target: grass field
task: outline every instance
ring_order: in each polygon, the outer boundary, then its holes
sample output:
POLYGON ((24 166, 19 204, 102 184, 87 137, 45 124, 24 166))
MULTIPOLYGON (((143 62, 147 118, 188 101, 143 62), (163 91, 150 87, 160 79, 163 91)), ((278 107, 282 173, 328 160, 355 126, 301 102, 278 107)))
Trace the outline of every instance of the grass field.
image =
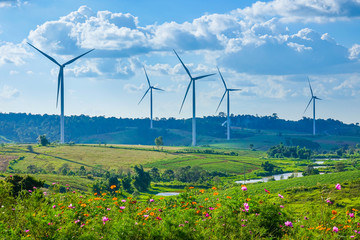
POLYGON ((83 165, 88 171, 92 168, 98 168, 106 170, 116 170, 121 168, 125 169, 136 165, 141 164, 146 168, 156 167, 160 169, 174 169, 187 166, 199 166, 210 171, 214 170, 237 174, 243 173, 244 169, 248 172, 258 168, 264 160, 258 159, 265 154, 259 151, 239 150, 236 151, 237 156, 230 156, 227 152, 215 150, 215 154, 207 154, 192 152, 202 148, 164 147, 160 152, 152 146, 122 145, 109 145, 105 146, 93 145, 54 146, 44 147, 33 145, 30 151, 28 145, 7 145, 0 148, 0 159, 6 161, 2 164, 5 166, 7 162, 16 158, 19 160, 11 161, 10 170, 21 172, 27 172, 28 165, 34 165, 39 168, 46 169, 48 165, 52 165, 56 170, 61 167, 66 162, 72 170, 77 170, 83 165))

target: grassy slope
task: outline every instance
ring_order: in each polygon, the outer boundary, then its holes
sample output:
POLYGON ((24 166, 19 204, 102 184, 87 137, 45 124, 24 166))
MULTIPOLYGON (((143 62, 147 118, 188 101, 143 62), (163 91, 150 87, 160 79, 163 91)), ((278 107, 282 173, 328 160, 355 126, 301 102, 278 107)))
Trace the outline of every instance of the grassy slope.
POLYGON ((125 168, 129 168, 137 164, 141 164, 146 168, 157 167, 160 169, 175 169, 181 167, 198 165, 207 170, 211 170, 224 171, 234 173, 243 173, 245 167, 246 171, 250 171, 258 168, 261 164, 262 160, 258 157, 264 154, 262 152, 244 151, 237 151, 240 156, 233 156, 217 154, 210 154, 190 153, 183 151, 178 147, 166 147, 161 151, 154 151, 153 147, 147 146, 115 145, 104 147, 100 147, 96 145, 85 145, 63 146, 43 147, 33 146, 33 153, 27 149, 27 145, 12 145, 0 148, 0 155, 23 157, 23 160, 19 160, 10 167, 15 170, 26 172, 29 165, 34 165, 45 170, 47 165, 52 164, 56 170, 66 162, 72 170, 78 170, 82 165, 89 170, 92 168, 101 168, 107 170, 125 168))

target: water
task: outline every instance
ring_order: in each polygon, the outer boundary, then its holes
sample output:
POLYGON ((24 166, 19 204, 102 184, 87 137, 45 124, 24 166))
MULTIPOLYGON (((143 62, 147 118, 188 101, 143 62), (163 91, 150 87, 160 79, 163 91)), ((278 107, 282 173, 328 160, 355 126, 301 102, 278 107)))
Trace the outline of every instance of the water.
POLYGON ((155 195, 157 196, 175 196, 181 194, 177 192, 163 192, 165 193, 159 193, 155 195))
POLYGON ((267 182, 270 180, 268 179, 274 178, 275 180, 288 179, 293 173, 295 176, 296 177, 303 177, 302 174, 302 172, 290 172, 292 173, 288 173, 278 174, 270 176, 264 177, 261 179, 251 179, 245 181, 245 183, 242 179, 242 181, 235 181, 235 183, 242 184, 252 183, 261 182, 267 182))

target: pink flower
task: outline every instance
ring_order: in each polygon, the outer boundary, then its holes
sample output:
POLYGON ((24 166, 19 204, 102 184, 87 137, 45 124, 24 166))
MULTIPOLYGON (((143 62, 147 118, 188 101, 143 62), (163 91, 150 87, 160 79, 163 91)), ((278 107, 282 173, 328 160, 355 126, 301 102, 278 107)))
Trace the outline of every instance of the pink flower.
POLYGON ((28 190, 29 193, 33 192, 31 191, 33 190, 28 190))
POLYGON ((249 207, 248 203, 245 203, 243 204, 246 211, 247 213, 249 211, 249 207))
POLYGON ((26 229, 28 230, 25 230, 26 233, 30 231, 31 230, 26 229))
POLYGON ((158 220, 162 220, 162 218, 158 217, 155 218, 158 220))
POLYGON ((247 191, 247 187, 245 186, 244 186, 240 189, 243 191, 247 191))
POLYGON ((71 203, 68 207, 72 209, 74 209, 75 208, 71 203))
POLYGON ((110 211, 111 209, 112 208, 107 208, 107 211, 110 211))
POLYGON ((148 215, 143 215, 143 217, 147 218, 148 217, 150 216, 148 215))
POLYGON ((270 194, 270 190, 269 192, 268 190, 264 188, 264 191, 268 193, 269 194, 270 194))
POLYGON ((341 185, 340 184, 336 184, 335 188, 338 190, 341 190, 341 185))
POLYGON ((125 206, 120 206, 120 209, 124 210, 125 208, 125 206))
POLYGON ((76 224, 80 222, 79 218, 78 220, 75 220, 74 223, 76 224))
POLYGON ((339 230, 335 225, 333 228, 333 232, 338 232, 339 230))
POLYGON ((121 199, 121 202, 125 202, 127 201, 123 199, 122 201, 121 199))
POLYGON ((216 208, 210 207, 209 206, 209 210, 214 210, 216 208))
POLYGON ((110 219, 105 216, 105 217, 102 218, 103 224, 106 224, 104 223, 110 220, 110 219))
POLYGON ((85 224, 81 224, 80 228, 81 226, 81 228, 85 226, 85 224))
POLYGON ((353 218, 354 217, 354 213, 349 213, 349 217, 353 218))
POLYGON ((205 215, 205 217, 209 217, 210 216, 207 212, 205 215))
POLYGON ((34 185, 33 189, 37 189, 34 185))
POLYGON ((55 182, 51 184, 53 185, 57 184, 55 183, 55 182))
POLYGON ((56 208, 56 205, 53 205, 52 208, 56 208))
POLYGON ((293 226, 292 222, 288 221, 286 221, 285 224, 285 226, 292 227, 293 227, 293 226))
POLYGON ((280 205, 280 208, 284 208, 284 206, 282 205, 280 205))
POLYGON ((277 195, 281 198, 285 198, 280 194, 277 195))
POLYGON ((47 194, 47 192, 43 192, 43 195, 46 196, 47 194))
POLYGON ((154 199, 151 199, 148 201, 153 202, 154 202, 154 199))

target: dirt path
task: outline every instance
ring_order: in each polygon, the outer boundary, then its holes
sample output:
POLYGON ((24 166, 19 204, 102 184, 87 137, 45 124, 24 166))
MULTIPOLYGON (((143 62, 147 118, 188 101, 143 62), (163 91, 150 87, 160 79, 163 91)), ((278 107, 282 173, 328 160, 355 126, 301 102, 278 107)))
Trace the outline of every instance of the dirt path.
POLYGON ((0 172, 5 172, 10 161, 18 158, 18 156, 10 156, 0 155, 0 172))

